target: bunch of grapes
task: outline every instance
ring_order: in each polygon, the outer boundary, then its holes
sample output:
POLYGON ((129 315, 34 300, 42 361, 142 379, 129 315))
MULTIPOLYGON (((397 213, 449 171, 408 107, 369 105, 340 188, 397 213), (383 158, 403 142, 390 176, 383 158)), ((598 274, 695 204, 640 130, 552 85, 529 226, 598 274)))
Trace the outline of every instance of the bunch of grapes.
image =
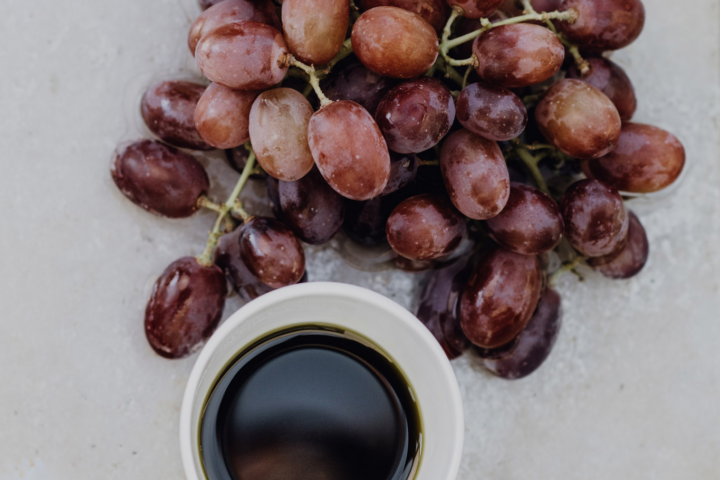
POLYGON ((303 243, 322 246, 343 230, 349 239, 364 246, 390 245, 397 269, 430 272, 416 313, 452 359, 472 349, 488 370, 503 378, 520 378, 536 370, 552 350, 561 322, 561 298, 553 288, 554 279, 584 263, 608 277, 622 280, 638 274, 648 260, 648 240, 639 218, 626 208, 626 199, 664 189, 677 180, 685 164, 685 151, 674 135, 656 127, 630 122, 636 109, 636 95, 627 74, 606 53, 633 43, 644 27, 645 14, 641 0, 362 0, 286 0, 277 5, 268 0, 203 0, 204 11, 192 25, 187 46, 210 85, 172 80, 149 87, 142 100, 141 115, 157 139, 140 141, 118 148, 111 171, 118 188, 133 202, 151 212, 173 218, 186 217, 205 207, 219 213, 202 255, 182 258, 170 265, 157 282, 144 315, 148 343, 163 357, 180 358, 194 351, 212 334, 222 315, 229 285, 247 300, 306 279, 303 243), (208 199, 209 179, 203 167, 187 150, 225 149, 229 163, 242 175, 224 204, 208 199), (252 216, 237 198, 251 176, 265 182, 275 218, 252 216))

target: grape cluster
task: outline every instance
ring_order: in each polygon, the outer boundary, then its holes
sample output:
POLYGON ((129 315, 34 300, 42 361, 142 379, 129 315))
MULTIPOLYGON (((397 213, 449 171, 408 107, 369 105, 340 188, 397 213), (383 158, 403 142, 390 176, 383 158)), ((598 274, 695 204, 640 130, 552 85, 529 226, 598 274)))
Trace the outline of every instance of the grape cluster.
POLYGON ((155 214, 181 219, 204 207, 219 213, 203 254, 174 261, 157 281, 144 317, 148 342, 160 355, 175 359, 191 353, 210 336, 220 320, 229 285, 246 299, 306 280, 303 243, 322 246, 341 232, 354 243, 371 247, 388 244, 394 253, 386 259, 405 271, 430 271, 418 302, 417 314, 452 359, 471 349, 489 371, 503 378, 521 378, 536 370, 550 353, 561 325, 561 300, 552 282, 583 263, 610 278, 625 279, 640 273, 648 258, 649 242, 639 218, 626 207, 627 197, 658 192, 677 180, 685 165, 684 147, 670 132, 631 121, 638 104, 630 78, 606 53, 630 45, 643 30, 645 15, 641 0, 360 0, 359 8, 350 0, 285 0, 277 5, 268 0, 202 0, 203 12, 189 29, 188 46, 209 85, 171 80, 151 86, 142 98, 141 115, 156 138, 118 147, 111 171, 118 188, 136 204, 155 214), (209 180, 202 165, 187 150, 225 149, 230 165, 242 175, 224 204, 208 199, 209 180), (252 216, 237 198, 250 177, 264 181, 275 218, 252 216))

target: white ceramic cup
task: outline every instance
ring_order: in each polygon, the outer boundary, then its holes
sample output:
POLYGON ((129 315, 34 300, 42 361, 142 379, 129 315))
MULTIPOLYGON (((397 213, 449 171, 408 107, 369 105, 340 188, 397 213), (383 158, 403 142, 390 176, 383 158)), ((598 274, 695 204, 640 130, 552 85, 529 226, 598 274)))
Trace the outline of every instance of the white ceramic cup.
POLYGON ((356 286, 334 283, 306 283, 271 292, 244 306, 219 327, 203 349, 193 369, 184 395, 180 423, 181 453, 187 480, 207 480, 202 467, 199 449, 199 430, 204 404, 218 376, 241 351, 254 342, 279 329, 301 325, 332 325, 360 334, 375 344, 396 362, 407 378, 417 397, 422 423, 422 447, 419 468, 411 480, 455 480, 460 464, 464 433, 464 418, 458 385, 449 361, 436 340, 420 321, 399 305, 379 294, 356 286))

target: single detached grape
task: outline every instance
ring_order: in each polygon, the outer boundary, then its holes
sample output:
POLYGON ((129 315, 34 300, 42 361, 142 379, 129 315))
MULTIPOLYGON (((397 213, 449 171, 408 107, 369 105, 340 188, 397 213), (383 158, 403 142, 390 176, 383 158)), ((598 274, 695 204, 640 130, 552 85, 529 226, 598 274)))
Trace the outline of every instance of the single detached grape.
POLYGON ((526 326, 537 306, 542 287, 542 271, 538 257, 517 254, 501 248, 487 250, 482 253, 464 290, 460 302, 460 317, 462 328, 466 336, 476 345, 482 348, 489 349, 500 347, 512 341, 526 326))
POLYGON ((487 359, 483 360, 484 367, 499 377, 512 380, 524 378, 537 370, 549 356, 555 344, 562 325, 562 312, 560 295, 552 289, 548 288, 539 302, 537 310, 526 327, 518 336, 515 348, 507 354, 496 359, 487 359))
POLYGON ((566 79, 558 82, 551 87, 536 108, 535 117, 540 131, 551 143, 568 155, 581 159, 590 159, 602 157, 614 149, 620 137, 621 121, 617 108, 608 97, 596 88, 582 81, 573 79, 566 79))
POLYGON ((220 4, 214 5, 200 15, 191 26, 188 38, 188 47, 194 57, 196 48, 200 40, 205 34, 222 25, 247 20, 271 25, 281 31, 282 27, 273 4, 270 0, 223 0, 220 4))
POLYGON ((565 0, 561 8, 564 12, 574 8, 578 13, 578 19, 574 23, 564 22, 558 22, 559 29, 566 35, 569 40, 583 48, 596 51, 615 50, 625 47, 638 38, 644 26, 645 18, 645 11, 641 0, 565 0))
POLYGON ((473 44, 473 51, 479 62, 476 70, 479 76, 486 81, 510 88, 524 87, 545 81, 557 73, 562 65, 565 52, 564 47, 556 35, 543 26, 531 24, 512 24, 494 28, 478 37, 473 44))
POLYGON ((661 190, 675 182, 682 172, 685 162, 685 151, 683 146, 673 134, 654 126, 632 123, 624 123, 617 147, 604 157, 583 163, 583 170, 588 177, 598 179, 620 191, 640 193, 649 193, 661 190))
POLYGON ((525 106, 519 97, 506 88, 486 83, 473 83, 464 88, 457 99, 457 118, 464 127, 474 133, 490 140, 499 141, 507 141, 518 137, 524 130, 528 121, 528 114, 525 106))
POLYGON ((214 148, 202 139, 196 129, 194 118, 195 109, 206 87, 192 82, 180 81, 165 81, 153 85, 144 94, 141 104, 141 113, 144 120, 149 129, 162 140, 176 147, 197 150, 211 150, 214 148))
POLYGON ((598 180, 589 179, 576 182, 566 191, 561 200, 561 207, 566 227, 565 232, 571 245, 587 257, 597 257, 610 254, 623 245, 627 238, 629 218, 622 199, 618 192, 611 187, 598 180))
POLYGON ((472 219, 483 220, 494 217, 501 212, 507 203, 510 193, 510 182, 508 169, 498 144, 463 129, 455 132, 448 136, 441 147, 440 164, 444 182, 451 200, 458 210, 472 219))
POLYGON ((387 142, 388 148, 393 151, 400 153, 417 153, 430 149, 440 141, 449 131, 455 119, 455 103, 450 91, 443 83, 436 79, 427 77, 422 77, 417 79, 410 80, 395 87, 383 98, 378 107, 375 116, 376 121, 387 142))
POLYGON ((564 229, 564 222, 560 209, 553 199, 538 189, 518 183, 512 183, 509 200, 506 206, 500 214, 488 220, 486 226, 490 237, 506 249, 524 255, 538 255, 552 250, 560 243, 564 229))
POLYGON ((352 63, 347 66, 334 72, 326 81, 322 82, 322 90, 327 97, 332 100, 349 100, 358 103, 374 116, 380 102, 387 92, 396 84, 397 80, 381 76, 370 70, 360 63, 352 63))
POLYGON ((286 63, 287 47, 281 32, 272 26, 252 21, 243 21, 219 26, 203 36, 197 46, 196 59, 198 66, 204 75, 213 82, 235 89, 244 90, 252 90, 269 88, 280 82, 287 72, 288 67, 286 63))
POLYGON ((463 10, 463 16, 468 18, 475 19, 484 18, 489 16, 503 4, 504 0, 447 0, 447 3, 451 6, 460 6, 463 10))
POLYGON ((416 155, 412 154, 401 154, 391 151, 390 156, 391 162, 389 179, 387 185, 380 195, 382 196, 391 194, 403 188, 408 185, 416 178, 419 166, 416 155))
POLYGON ((293 232, 298 238, 307 243, 315 245, 321 245, 326 243, 334 237, 342 227, 345 210, 344 199, 329 186, 316 168, 299 180, 291 182, 279 181, 278 198, 282 212, 282 220, 293 232))
POLYGON ((448 6, 444 0, 360 0, 360 7, 363 11, 382 6, 390 6, 404 9, 420 15, 424 19, 439 33, 441 34, 447 20, 448 12, 448 6))
POLYGON ((303 62, 316 65, 321 65, 330 61, 341 49, 349 25, 349 0, 284 0, 282 4, 282 19, 284 34, 289 48, 293 55, 303 62))
POLYGON ((301 178, 312 169, 314 162, 308 142, 308 126, 314 111, 306 98, 295 90, 287 88, 278 88, 264 92, 258 96, 252 106, 249 118, 249 132, 253 147, 259 164, 268 174, 280 180, 293 181, 301 178))
POLYGON ((607 277, 614 279, 628 279, 638 274, 644 267, 647 262, 649 255, 649 242, 644 228, 635 214, 629 211, 629 225, 627 241, 623 246, 610 254, 605 256, 592 258, 588 260, 589 265, 607 277))
POLYGON ((156 141, 141 140, 118 150, 111 168, 112 178, 122 193, 134 203, 150 212, 172 218, 188 217, 197 211, 198 198, 205 194, 209 187, 208 177, 203 166, 193 157, 156 141))
POLYGON ((371 9, 362 14, 354 24, 351 35, 353 51, 361 62, 369 69, 381 75, 396 78, 411 78, 423 74, 435 63, 439 50, 438 37, 433 27, 419 15, 400 8, 389 6, 384 6, 371 9))
POLYGON ((248 127, 250 111, 254 101, 260 92, 252 90, 233 90, 213 82, 205 91, 197 105, 194 116, 196 128, 203 140, 214 147, 224 149, 231 149, 242 145, 250 139, 248 127))
POLYGON ((390 158, 387 145, 376 123, 367 111, 355 102, 349 101, 336 101, 316 112, 309 121, 308 138, 311 153, 321 173, 330 186, 343 196, 353 200, 367 200, 377 196, 382 192, 388 183, 390 171, 390 158))
POLYGON ((207 267, 200 265, 194 257, 184 257, 171 264, 164 272, 155 285, 145 313, 145 333, 150 346, 161 356, 172 359, 182 358, 194 352, 213 333, 221 318, 227 293, 226 281, 222 271, 216 266, 207 267))
POLYGON ((634 88, 629 78, 623 69, 611 61, 602 57, 594 57, 586 59, 591 68, 590 72, 586 77, 580 74, 575 66, 571 67, 568 74, 570 78, 578 79, 590 84, 605 94, 611 100, 618 110, 620 116, 623 121, 627 121, 631 119, 635 112, 637 107, 637 102, 634 88))
POLYGON ((261 282, 249 271, 240 254, 240 236, 242 232, 242 226, 231 232, 221 236, 214 252, 214 262, 223 272, 235 291, 244 299, 249 301, 276 289, 266 285, 261 282))
POLYGON ((401 203, 394 209, 387 222, 386 230, 388 241, 393 249, 401 256, 414 260, 430 260, 445 256, 453 252, 460 244, 466 232, 467 227, 464 219, 445 196, 433 194, 425 194, 409 198, 401 203))

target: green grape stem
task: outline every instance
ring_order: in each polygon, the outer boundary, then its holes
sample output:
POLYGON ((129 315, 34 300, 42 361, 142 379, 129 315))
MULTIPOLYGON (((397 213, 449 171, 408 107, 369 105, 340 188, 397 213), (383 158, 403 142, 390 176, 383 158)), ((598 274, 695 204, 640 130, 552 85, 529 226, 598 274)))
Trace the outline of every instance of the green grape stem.
POLYGON ((532 176, 538 188, 546 194, 551 195, 548 188, 545 180, 538 166, 540 158, 534 155, 526 148, 520 145, 515 144, 513 147, 515 151, 526 166, 526 167, 532 176))
POLYGON ((562 265, 558 270, 551 275, 549 282, 551 286, 555 286, 560 278, 565 274, 574 271, 586 258, 583 256, 579 255, 571 261, 567 263, 562 265))

